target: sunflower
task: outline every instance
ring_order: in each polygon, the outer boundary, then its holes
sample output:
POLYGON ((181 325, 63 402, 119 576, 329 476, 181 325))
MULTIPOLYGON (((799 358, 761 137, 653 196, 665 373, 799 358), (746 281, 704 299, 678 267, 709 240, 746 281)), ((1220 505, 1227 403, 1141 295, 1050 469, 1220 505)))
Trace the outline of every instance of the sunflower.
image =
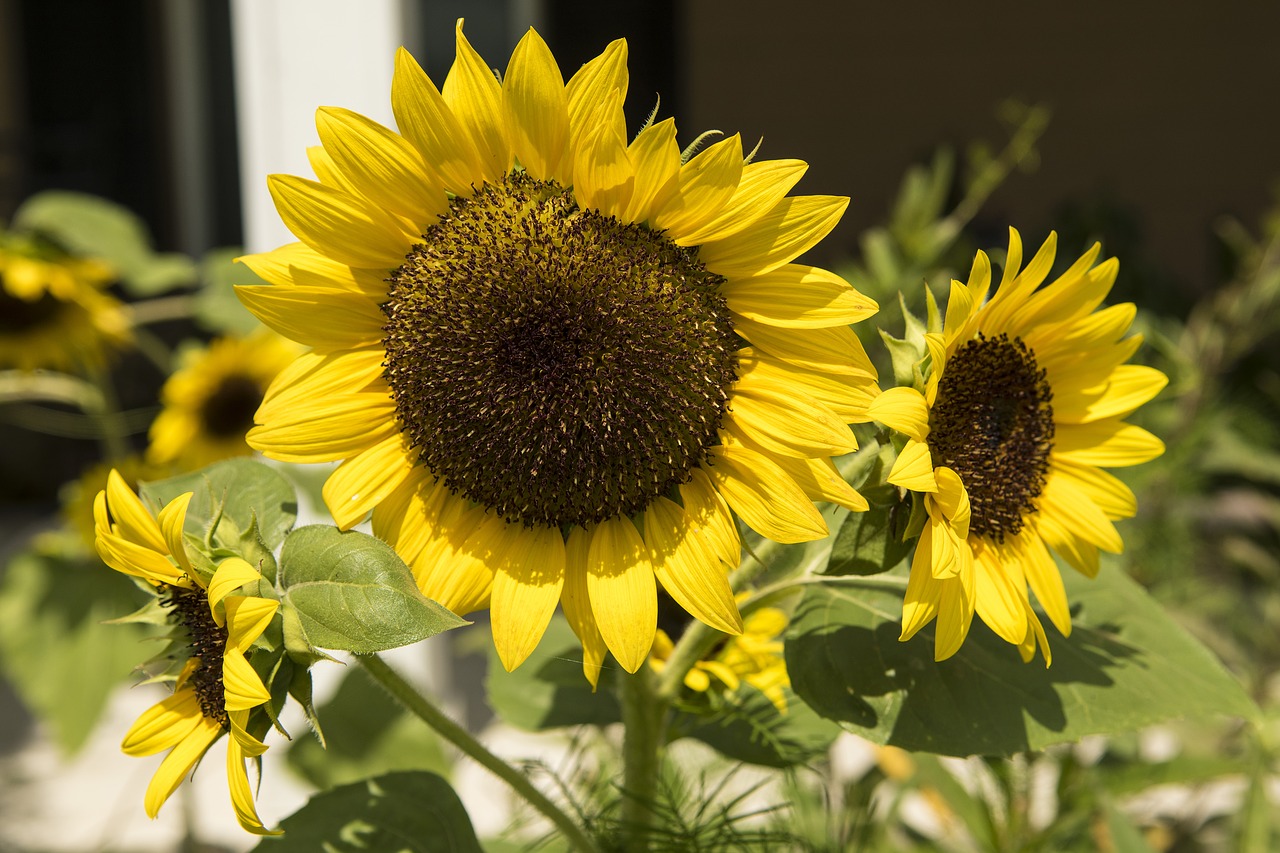
POLYGON ((172 464, 184 470, 193 470, 230 457, 251 454, 245 435, 253 425, 253 418, 269 384, 299 353, 295 345, 264 329, 246 337, 223 337, 184 353, 180 367, 166 381, 161 391, 162 410, 151 426, 147 459, 155 464, 172 464))
POLYGON ((170 750, 150 782, 144 800, 146 812, 152 818, 219 737, 229 732, 226 767, 231 798, 240 826, 256 834, 280 834, 265 830, 257 814, 245 762, 263 754, 268 746, 248 732, 250 713, 270 699, 270 693, 248 659, 254 644, 273 619, 280 602, 239 591, 248 584, 256 590, 261 574, 238 556, 223 559, 208 580, 193 568, 183 542, 183 525, 191 492, 174 499, 154 517, 116 471, 110 472, 107 488, 98 494, 94 507, 98 553, 110 568, 143 581, 154 589, 172 624, 186 643, 178 642, 186 658, 176 679, 174 693, 139 716, 121 744, 126 755, 147 756, 170 750))
POLYGON ((59 255, 20 236, 0 232, 0 367, 27 370, 43 368, 65 371, 102 366, 111 352, 132 342, 132 334, 123 305, 102 290, 114 277, 109 267, 100 261, 59 255))
POLYGON ((721 140, 683 163, 672 119, 648 125, 628 144, 622 108, 627 88, 626 41, 617 40, 565 83, 546 44, 532 29, 518 44, 500 83, 463 35, 459 21, 456 60, 439 91, 407 51, 397 53, 391 98, 399 134, 345 109, 321 108, 316 118, 322 147, 310 152, 319 181, 275 175, 268 180, 278 211, 300 243, 243 260, 271 285, 239 287, 240 298, 267 326, 313 348, 282 373, 269 389, 248 442, 271 458, 302 463, 343 460, 323 490, 338 526, 349 529, 371 511, 373 530, 401 553, 425 594, 460 614, 489 606, 496 649, 508 670, 518 666, 536 646, 559 601, 584 646, 584 671, 594 683, 606 649, 631 673, 643 665, 655 637, 658 584, 692 615, 729 634, 743 629, 725 569, 739 562, 739 541, 731 510, 761 534, 783 542, 813 540, 828 532, 815 498, 864 509, 863 499, 840 479, 828 457, 855 449, 848 423, 863 419, 876 374, 848 325, 872 314, 876 306, 831 272, 790 262, 834 227, 848 199, 822 196, 786 197, 807 167, 795 159, 746 163, 738 135, 721 140))
MULTIPOLYGON (((785 689, 791 686, 783 657, 783 643, 780 638, 789 623, 788 615, 776 608, 762 607, 744 617, 742 634, 726 637, 688 671, 683 679, 685 687, 703 694, 715 688, 735 692, 743 682, 764 694, 782 714, 787 712, 785 689)), ((671 601, 667 596, 659 596, 659 624, 648 664, 658 673, 664 669, 674 650, 673 638, 679 638, 687 624, 687 617, 673 606, 663 607, 671 601)))
POLYGON ((1162 454, 1162 441, 1124 419, 1162 390, 1167 378, 1155 369, 1126 363, 1141 343, 1141 335, 1126 336, 1137 311, 1131 303, 1098 309, 1113 285, 1119 265, 1113 258, 1095 266, 1101 247, 1096 244, 1053 282, 1040 289, 1055 260, 1056 236, 1052 233, 1023 271, 1021 237, 1013 228, 1001 285, 987 302, 992 270, 986 254, 978 252, 967 284, 953 281, 942 331, 924 336, 931 364, 923 392, 905 386, 885 391, 870 407, 871 416, 908 437, 888 480, 919 496, 925 514, 904 600, 902 640, 909 638, 936 617, 935 657, 942 661, 960 649, 975 613, 1001 638, 1017 646, 1024 660, 1030 660, 1038 645, 1051 660, 1044 629, 1030 601, 1029 588, 1058 631, 1069 636, 1071 621, 1062 580, 1050 551, 1090 578, 1099 570, 1099 552, 1120 553, 1123 541, 1112 522, 1133 516, 1137 507, 1132 491, 1102 468, 1137 465, 1162 454))

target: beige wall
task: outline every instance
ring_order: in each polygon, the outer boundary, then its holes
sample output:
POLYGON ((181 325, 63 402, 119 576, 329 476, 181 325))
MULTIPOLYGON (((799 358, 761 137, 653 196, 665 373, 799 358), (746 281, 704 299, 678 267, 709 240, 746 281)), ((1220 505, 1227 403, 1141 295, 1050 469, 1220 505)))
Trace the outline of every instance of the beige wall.
POLYGON ((685 41, 682 136, 707 127, 741 131, 748 147, 764 136, 763 157, 800 157, 811 164, 800 191, 852 195, 853 203, 825 252, 852 252, 857 232, 883 218, 904 168, 942 142, 963 144, 976 137, 1003 140, 993 107, 1008 95, 1048 103, 1054 111, 1037 173, 1012 177, 986 207, 986 216, 1042 237, 1053 208, 1066 198, 1105 194, 1137 208, 1143 217, 1147 255, 1196 287, 1208 281, 1208 227, 1224 211, 1244 216, 1251 228, 1280 180, 1280 2, 1140 2, 1081 0, 1069 3, 771 2, 764 0, 691 0, 684 6, 685 41))

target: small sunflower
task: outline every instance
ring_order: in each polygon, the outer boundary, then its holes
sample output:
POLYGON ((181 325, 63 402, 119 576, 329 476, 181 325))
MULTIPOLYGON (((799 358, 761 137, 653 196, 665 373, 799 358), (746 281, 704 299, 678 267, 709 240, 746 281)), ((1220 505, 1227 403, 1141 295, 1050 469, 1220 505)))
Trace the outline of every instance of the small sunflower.
POLYGON ((239 591, 248 584, 257 589, 260 573, 238 556, 223 559, 208 580, 193 568, 183 542, 183 525, 191 492, 174 499, 154 517, 116 471, 111 472, 106 489, 98 494, 94 505, 98 553, 110 568, 150 584, 169 613, 169 622, 180 632, 178 644, 185 657, 172 694, 139 717, 125 737, 121 748, 128 755, 147 756, 169 750, 146 790, 145 810, 152 818, 220 736, 228 734, 226 769, 231 798, 240 826, 256 834, 280 834, 265 830, 256 811, 245 762, 263 754, 268 746, 248 732, 250 713, 270 700, 269 691, 249 661, 253 645, 274 618, 280 602, 239 591))
MULTIPOLYGON (((717 683, 728 692, 737 691, 743 682, 764 694, 782 714, 787 712, 785 689, 790 683, 783 656, 784 644, 780 638, 789 623, 786 613, 776 608, 762 607, 745 616, 741 635, 726 637, 685 674, 684 685, 691 690, 701 693, 710 692, 717 683)), ((660 595, 660 623, 649 659, 650 666, 658 673, 664 669, 674 649, 673 639, 681 636, 688 620, 674 605, 663 607, 670 599, 660 595)))
POLYGON ((161 391, 162 410, 151 426, 147 459, 155 464, 172 464, 183 470, 194 470, 226 458, 250 454, 252 450, 244 439, 253 424, 254 415, 270 383, 299 353, 294 344, 265 329, 246 337, 223 337, 184 353, 180 367, 166 381, 161 391))
POLYGON ((644 663, 656 634, 658 584, 694 617, 733 635, 743 627, 725 571, 740 559, 734 514, 766 537, 793 543, 827 535, 815 499, 863 510, 866 502, 839 477, 829 458, 855 449, 848 423, 865 420, 876 374, 849 325, 874 313, 875 305, 831 272, 791 262, 833 228, 848 199, 787 195, 807 167, 797 160, 746 162, 738 135, 712 145, 684 162, 672 119, 647 125, 628 143, 622 108, 627 89, 626 42, 616 41, 565 82, 546 44, 532 29, 517 46, 500 83, 458 26, 456 60, 440 90, 403 49, 396 58, 391 98, 399 134, 345 109, 321 108, 317 120, 322 147, 310 151, 319 182, 277 174, 268 181, 284 223, 303 242, 242 259, 271 285, 239 287, 242 301, 271 328, 312 348, 273 382, 247 440, 269 458, 302 463, 342 460, 323 491, 338 526, 348 529, 372 511, 373 531, 400 551, 425 594, 461 614, 489 606, 497 651, 510 670, 534 649, 559 601, 584 646, 584 671, 594 684, 607 649, 631 673, 644 663))
POLYGON ((1099 550, 1119 554, 1124 543, 1112 522, 1133 516, 1137 505, 1132 491, 1102 468, 1137 465, 1162 454, 1161 440, 1123 419, 1162 390, 1168 379, 1154 368, 1125 364, 1143 340, 1139 334, 1126 337, 1137 311, 1131 303, 1099 309, 1119 270, 1115 258, 1094 266, 1101 248, 1096 244, 1052 283, 1040 288, 1053 264, 1057 238, 1053 233, 1022 271, 1022 242, 1013 228, 1001 285, 987 302, 992 270, 986 254, 978 252, 967 284, 953 281, 942 331, 924 336, 931 362, 923 393, 907 386, 887 390, 869 407, 872 417, 909 437, 887 479, 921 497, 926 517, 916 548, 904 602, 902 639, 907 639, 936 617, 935 657, 943 660, 960 649, 975 613, 999 636, 1018 647, 1024 660, 1030 660, 1039 644, 1048 663, 1050 655, 1043 627, 1031 605, 1028 587, 1063 636, 1070 634, 1071 624, 1063 583, 1050 550, 1090 578, 1099 570, 1099 550))
POLYGON ((61 256, 20 236, 0 232, 0 368, 31 370, 41 368, 68 371, 104 365, 110 353, 131 343, 132 333, 123 305, 102 290, 114 279, 110 267, 97 260, 61 256))

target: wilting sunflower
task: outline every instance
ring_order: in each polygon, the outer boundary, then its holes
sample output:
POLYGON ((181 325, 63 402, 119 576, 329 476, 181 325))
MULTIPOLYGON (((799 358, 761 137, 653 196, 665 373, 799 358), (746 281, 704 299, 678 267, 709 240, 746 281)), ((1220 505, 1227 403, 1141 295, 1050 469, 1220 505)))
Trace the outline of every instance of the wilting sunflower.
POLYGON ((162 410, 151 426, 147 460, 159 464, 171 464, 186 470, 201 468, 219 460, 252 453, 244 437, 254 422, 254 415, 270 383, 299 353, 297 346, 266 329, 246 337, 223 337, 185 353, 180 367, 166 381, 161 391, 162 410))
POLYGON ((256 590, 261 574, 239 557, 224 558, 208 580, 193 568, 184 546, 182 529, 191 492, 174 499, 155 518, 114 470, 104 491, 99 493, 94 505, 98 552, 109 567, 150 584, 169 613, 169 621, 177 631, 175 644, 185 660, 176 678, 174 693, 138 717, 121 746, 128 755, 147 756, 169 750, 145 791, 145 810, 152 818, 220 736, 228 734, 226 769, 231 798, 240 826, 256 834, 280 834, 265 830, 256 811, 245 762, 264 753, 268 746, 248 732, 250 713, 270 699, 270 694, 248 659, 253 645, 273 619, 280 602, 240 591, 247 585, 256 590))
POLYGON ((100 261, 63 256, 24 237, 0 232, 0 368, 31 370, 39 368, 68 371, 103 365, 111 352, 128 344, 133 337, 123 306, 102 289, 114 279, 110 268, 100 261))
MULTIPOLYGON (((714 688, 735 692, 743 682, 764 694, 782 714, 787 712, 785 688, 791 686, 783 655, 784 644, 780 638, 789 623, 787 615, 777 608, 762 607, 745 616, 741 635, 726 637, 688 671, 683 680, 686 687, 702 694, 714 688)), ((669 597, 659 595, 659 625, 649 659, 650 666, 659 673, 664 669, 674 650, 673 638, 677 640, 687 626, 687 617, 670 603, 669 597)))
POLYGON ((1126 336, 1137 311, 1131 303, 1096 310, 1109 293, 1119 266, 1114 258, 1094 266, 1101 248, 1097 244, 1054 281, 1040 289, 1054 261, 1057 237, 1052 233, 1024 270, 1019 232, 1013 229, 1001 284, 988 302, 991 268, 986 254, 978 252, 967 284, 953 281, 942 332, 925 336, 931 362, 924 393, 909 387, 889 389, 870 406, 873 418, 909 436, 888 480, 921 496, 928 517, 918 540, 904 603, 902 640, 937 617, 935 655, 940 661, 960 649, 975 613, 1029 661, 1039 644, 1048 663, 1050 655, 1043 627, 1029 601, 1028 586, 1057 629, 1068 636, 1072 626, 1064 586, 1049 549, 1087 576, 1097 575, 1100 550, 1119 554, 1123 542, 1113 523, 1136 513, 1135 495, 1104 468, 1143 464, 1164 452, 1161 440, 1123 419, 1162 390, 1168 379, 1154 368, 1125 364, 1141 343, 1141 335, 1126 336))
POLYGON ((284 223, 303 241, 244 261, 273 285, 240 287, 241 298, 268 326, 313 348, 273 382, 248 441, 271 458, 299 462, 345 460, 325 484, 325 499, 340 527, 349 528, 373 510, 373 529, 411 564, 423 592, 461 614, 489 605, 496 647, 506 668, 514 668, 534 649, 559 600, 585 647, 585 671, 594 682, 606 648, 633 673, 649 653, 656 627, 656 583, 699 620, 732 634, 743 627, 724 569, 740 559, 732 511, 763 535, 788 543, 822 537, 827 529, 813 499, 864 507, 828 460, 855 448, 847 423, 864 419, 876 375, 848 325, 872 314, 876 306, 831 272, 790 262, 834 227, 848 199, 820 196, 786 197, 807 167, 795 160, 746 163, 738 136, 719 141, 683 163, 672 119, 648 125, 629 143, 622 108, 627 88, 626 43, 617 40, 565 83, 546 44, 532 29, 518 44, 500 83, 457 27, 456 59, 440 91, 403 49, 397 55, 391 97, 399 134, 345 109, 321 108, 317 120, 322 147, 310 153, 319 182, 277 174, 268 181, 284 223))

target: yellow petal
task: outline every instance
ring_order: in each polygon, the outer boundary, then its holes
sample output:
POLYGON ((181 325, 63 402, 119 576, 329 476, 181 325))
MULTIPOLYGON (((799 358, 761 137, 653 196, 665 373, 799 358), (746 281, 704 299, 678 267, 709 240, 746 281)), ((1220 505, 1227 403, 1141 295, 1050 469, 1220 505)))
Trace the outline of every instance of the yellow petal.
POLYGON ((230 711, 249 710, 270 700, 270 694, 261 679, 240 650, 235 648, 227 648, 223 656, 222 667, 226 709, 230 711))
POLYGON ((852 452, 857 446, 851 430, 820 403, 779 381, 757 375, 741 379, 733 386, 724 422, 726 429, 739 428, 754 441, 769 451, 791 456, 832 456, 852 452))
POLYGON ((478 152, 483 180, 496 184, 507 172, 511 164, 511 151, 505 128, 502 88, 492 70, 472 47, 463 34, 461 18, 456 25, 456 57, 442 88, 442 97, 470 138, 472 147, 478 152))
POLYGON ((1055 458, 1050 476, 1054 478, 1062 477, 1072 481, 1110 520, 1119 520, 1133 517, 1137 510, 1137 501, 1133 493, 1122 481, 1102 470, 1091 466, 1078 465, 1055 458))
POLYGON ((604 521, 592 531, 587 560, 587 586, 592 612, 605 644, 626 671, 634 673, 643 665, 653 643, 657 617, 656 582, 645 545, 629 519, 621 517, 604 521))
POLYGON ((307 401, 324 401, 336 396, 374 390, 384 391, 389 395, 389 388, 383 379, 383 351, 379 348, 327 353, 308 352, 301 354, 272 380, 258 409, 255 419, 258 423, 266 423, 281 417, 287 418, 291 410, 307 401))
POLYGON ((1073 534, 1105 551, 1112 553, 1121 553, 1123 549, 1122 539, 1112 523, 1077 483, 1066 477, 1050 476, 1037 500, 1037 506, 1041 514, 1053 518, 1073 534))
POLYGON ((698 245, 727 238, 750 227, 775 207, 798 182, 807 169, 807 164, 798 160, 775 160, 749 163, 743 166, 740 180, 733 194, 716 215, 702 226, 680 238, 681 245, 698 245))
POLYGON ((278 836, 283 834, 282 830, 269 831, 265 829, 257 812, 247 774, 244 751, 236 741, 230 740, 228 744, 226 763, 226 771, 230 796, 237 819, 242 829, 260 836, 278 836))
POLYGON ((198 725, 203 716, 195 690, 185 689, 176 692, 145 711, 132 725, 125 736, 121 748, 125 754, 136 757, 151 755, 173 747, 190 734, 198 725))
POLYGON ((345 460, 326 480, 322 490, 325 503, 339 528, 346 531, 359 523, 373 507, 380 503, 414 471, 413 451, 406 446, 403 434, 397 433, 385 438, 357 455, 345 460))
POLYGON ((743 156, 740 136, 736 134, 706 148, 679 168, 678 189, 651 218, 653 227, 667 231, 667 236, 679 245, 697 245, 684 240, 685 235, 695 233, 724 207, 737 188, 742 176, 743 156))
POLYGON ((1029 586, 1054 625, 1065 636, 1071 636, 1071 618, 1063 581, 1056 565, 1038 534, 1025 528, 1019 536, 1021 548, 1023 569, 1029 586))
POLYGON ((331 289, 293 287, 289 288, 270 285, 244 285, 235 287, 237 296, 244 305, 267 326, 286 337, 325 352, 380 344, 385 334, 382 328, 387 322, 379 307, 362 294, 331 289))
POLYGON ((742 620, 724 568, 703 537, 697 532, 682 507, 660 496, 644 510, 644 539, 650 550, 649 558, 657 579, 676 602, 694 617, 714 628, 728 634, 741 634, 742 620))
POLYGON ((1105 420, 1082 425, 1060 424, 1055 431, 1053 456, 1077 464, 1104 467, 1123 467, 1144 463, 1161 455, 1165 448, 1161 440, 1142 428, 1114 420, 1105 420))
POLYGON ((143 578, 153 582, 180 585, 185 573, 174 566, 164 555, 144 546, 137 545, 123 538, 99 531, 94 544, 99 554, 107 565, 113 569, 127 575, 143 578))
POLYGON ((231 557, 222 560, 209 583, 207 594, 211 614, 218 625, 222 626, 224 622, 216 610, 216 606, 221 603, 226 597, 246 584, 262 580, 260 572, 246 561, 238 557, 231 557))
POLYGON ((278 174, 268 176, 268 186, 282 221, 300 240, 320 253, 349 266, 390 269, 400 266, 414 241, 390 215, 345 193, 299 177, 278 174))
POLYGON ((115 468, 108 474, 107 497, 107 507, 115 523, 115 533, 125 539, 163 555, 168 553, 168 546, 159 524, 115 468))
POLYGON ((407 564, 412 564, 428 543, 449 491, 442 480, 433 481, 431 476, 425 469, 417 468, 400 486, 390 492, 385 499, 373 508, 371 523, 373 534, 391 545, 407 564))
POLYGON ((764 274, 790 262, 815 245, 835 227, 848 204, 848 198, 824 196, 784 197, 768 213, 747 229, 720 240, 701 244, 698 258, 713 272, 731 278, 764 274))
POLYGON ((391 94, 392 109, 399 130, 418 151, 427 165, 439 178, 445 190, 465 197, 484 180, 480 162, 469 136, 434 84, 407 50, 402 47, 397 51, 391 94))
POLYGON ((459 615, 464 615, 480 608, 489 600, 494 578, 494 557, 514 546, 513 537, 519 536, 522 528, 486 511, 483 507, 471 506, 463 499, 451 495, 446 500, 430 542, 411 567, 424 594, 459 615))
POLYGON ((687 520, 701 532, 712 551, 728 569, 737 569, 741 559, 741 544, 736 526, 729 507, 703 469, 694 469, 689 473, 690 481, 678 487, 687 520))
POLYGON ((194 493, 189 491, 169 502, 160 512, 157 519, 166 542, 168 554, 172 555, 185 574, 192 575, 191 566, 185 548, 183 533, 187 508, 194 493))
POLYGON ((1042 513, 1036 513, 1030 520, 1043 541, 1075 569, 1090 578, 1095 577, 1099 570, 1099 556, 1098 549, 1068 531, 1064 525, 1042 513))
POLYGON ((1154 368, 1138 365, 1120 365, 1109 378, 1107 388, 1103 394, 1087 403, 1083 410, 1077 410, 1064 404, 1059 388, 1054 384, 1054 418, 1059 423, 1086 423, 1109 418, 1123 418, 1156 396, 1168 383, 1167 376, 1154 368))
POLYGON ((207 750, 223 731, 220 724, 202 716, 199 720, 197 727, 168 754, 157 770, 149 784, 144 797, 144 805, 147 815, 154 819, 163 805, 187 776, 207 750))
POLYGON ((761 454, 744 447, 716 446, 709 450, 709 461, 702 469, 735 512, 756 532, 781 543, 803 542, 823 538, 828 534, 826 523, 805 494, 778 466, 761 454))
POLYGON ((245 255, 235 258, 236 262, 244 264, 270 284, 286 287, 332 288, 362 293, 377 305, 385 301, 388 288, 385 281, 386 269, 365 270, 353 268, 322 255, 302 242, 287 244, 269 252, 245 255))
POLYGON ((437 216, 449 208, 444 190, 428 170, 419 153, 409 141, 378 123, 350 110, 333 107, 322 107, 317 112, 317 127, 320 139, 326 151, 361 194, 383 208, 404 216, 423 227, 434 223, 437 216))
POLYGON ((929 408, 924 396, 913 388, 907 387, 896 387, 887 389, 868 406, 868 415, 877 421, 904 434, 917 441, 924 442, 929 434, 929 408))
MULTIPOLYGON (((627 57, 628 53, 626 39, 617 39, 610 43, 600 55, 587 62, 576 72, 565 86, 568 108, 572 149, 576 149, 593 131, 592 117, 598 107, 615 89, 619 94, 619 106, 625 101, 628 86, 627 57)), ((578 180, 575 176, 575 191, 578 180)), ((625 145, 625 125, 623 133, 625 145)))
POLYGON ((878 309, 875 301, 857 292, 840 276, 816 267, 794 264, 788 264, 761 276, 733 280, 725 287, 724 292, 729 308, 736 313, 765 324, 789 328, 816 328, 856 323, 873 315, 878 309))
POLYGON ((502 86, 503 101, 509 135, 515 156, 531 177, 540 180, 555 179, 566 185, 572 181, 560 167, 569 141, 568 103, 562 75, 549 48, 531 27, 513 51, 502 86))
POLYGON ((521 528, 511 536, 512 546, 497 560, 491 595, 490 609, 494 642, 503 665, 508 673, 524 662, 540 641, 560 599, 565 578, 565 544, 559 528, 535 527, 531 529, 521 528))
POLYGON ((1029 629, 1025 586, 1019 587, 1024 582, 1020 573, 1017 578, 1010 577, 1008 564, 1003 562, 995 548, 986 548, 978 556, 978 564, 976 568, 976 612, 995 633, 1007 642, 1016 645, 1022 643, 1029 629))
POLYGON ((791 364, 811 371, 872 379, 876 377, 875 369, 853 330, 846 326, 824 327, 797 331, 757 322, 741 315, 731 313, 735 330, 764 353, 791 364))
POLYGON ((940 508, 960 539, 968 538, 971 515, 971 504, 966 490, 958 474, 950 467, 942 466, 935 469, 934 474, 939 489, 933 499, 940 508))
POLYGON ((831 410, 844 423, 863 423, 871 420, 867 412, 871 402, 882 392, 873 377, 855 374, 819 374, 782 360, 774 358, 759 350, 748 347, 738 351, 738 368, 740 380, 756 373, 799 389, 831 410))
POLYGON ((566 620, 583 645, 583 673, 595 691, 607 649, 592 611, 588 588, 587 571, 589 548, 591 536, 585 529, 575 526, 570 532, 565 548, 565 581, 562 589, 561 602, 566 620))
POLYGON ((605 215, 616 216, 624 214, 634 188, 636 174, 627 149, 626 133, 620 93, 616 89, 609 93, 593 114, 594 126, 576 148, 573 166, 574 193, 581 207, 598 210, 605 215))
POLYGON ((942 583, 938 595, 938 621, 936 629, 934 654, 936 661, 944 660, 955 654, 963 645, 971 626, 976 604, 976 573, 973 555, 967 547, 959 552, 959 569, 955 577, 942 583))
POLYGON ((908 441, 896 459, 887 481, 902 488, 915 492, 932 493, 937 492, 939 487, 930 451, 926 443, 912 439, 908 441))
POLYGON ((225 607, 228 636, 228 648, 234 648, 244 654, 268 627, 280 605, 276 600, 254 596, 233 596, 227 598, 225 607))
POLYGON ((654 211, 662 209, 679 186, 680 160, 680 150, 676 142, 676 129, 673 119, 667 119, 642 130, 627 149, 636 174, 633 192, 624 215, 620 217, 624 222, 642 222, 650 219, 654 211))
POLYGON ((251 429, 246 437, 247 443, 270 458, 290 462, 325 462, 351 457, 399 432, 393 404, 385 395, 365 393, 340 396, 328 401, 311 402, 305 409, 301 408, 251 429))
POLYGON ((902 628, 899 641, 907 641, 937 616, 940 597, 945 583, 936 579, 933 574, 929 550, 917 544, 903 603, 902 628))
POLYGON ((867 501, 845 481, 829 458, 800 458, 771 454, 770 459, 784 470, 787 476, 796 482, 810 499, 816 501, 829 501, 852 511, 861 512, 870 509, 867 501))

